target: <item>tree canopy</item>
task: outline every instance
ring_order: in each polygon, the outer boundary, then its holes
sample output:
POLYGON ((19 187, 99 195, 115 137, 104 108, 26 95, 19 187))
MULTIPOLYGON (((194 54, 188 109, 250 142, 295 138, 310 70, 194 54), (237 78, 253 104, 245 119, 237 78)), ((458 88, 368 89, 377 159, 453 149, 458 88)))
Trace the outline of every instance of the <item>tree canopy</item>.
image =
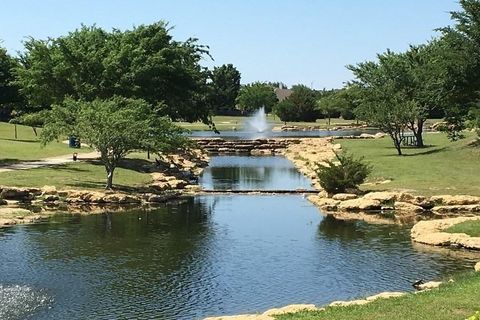
POLYGON ((96 26, 83 26, 65 36, 43 40, 30 38, 25 43, 25 51, 21 56, 21 66, 17 70, 17 83, 31 105, 47 108, 54 104, 61 104, 67 97, 76 100, 92 101, 96 99, 108 99, 114 96, 121 96, 134 99, 143 99, 157 110, 161 114, 176 120, 194 121, 199 120, 209 122, 209 111, 205 96, 207 85, 208 71, 199 64, 202 57, 208 55, 208 48, 198 43, 197 39, 189 39, 183 42, 174 40, 170 34, 170 29, 166 23, 158 22, 148 25, 141 25, 130 30, 122 31, 115 29, 109 32, 96 26))
POLYGON ((0 47, 0 120, 7 120, 10 118, 10 114, 14 107, 19 106, 17 105, 23 101, 20 95, 18 86, 14 85, 15 76, 14 72, 18 65, 17 60, 10 56, 4 48, 0 47))
POLYGON ((277 102, 278 100, 273 87, 267 84, 259 82, 255 82, 241 87, 239 94, 237 98, 237 104, 240 110, 247 113, 250 113, 255 111, 264 106, 266 113, 271 112, 273 107, 277 102))
POLYGON ((292 94, 275 108, 275 114, 283 121, 316 121, 319 114, 317 108, 317 95, 316 91, 303 85, 296 85, 292 87, 292 94))
POLYGON ((240 85, 241 73, 231 64, 227 64, 219 67, 215 67, 211 72, 210 95, 210 102, 212 106, 213 113, 216 115, 231 115, 236 113, 235 103, 240 90, 240 85))

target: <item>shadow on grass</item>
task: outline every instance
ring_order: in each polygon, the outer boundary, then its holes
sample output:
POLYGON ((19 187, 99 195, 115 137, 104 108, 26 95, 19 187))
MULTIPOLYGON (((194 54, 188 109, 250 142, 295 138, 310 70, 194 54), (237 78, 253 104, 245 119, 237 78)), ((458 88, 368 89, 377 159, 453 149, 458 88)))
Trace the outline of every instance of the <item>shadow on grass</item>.
MULTIPOLYGON (((431 149, 433 147, 425 147, 423 148, 414 148, 414 150, 421 150, 425 150, 425 151, 412 153, 410 154, 403 154, 403 156, 410 157, 414 156, 418 156, 434 154, 442 152, 446 150, 447 148, 448 147, 444 147, 431 149), (429 149, 427 150, 424 149, 429 149)), ((405 149, 408 150, 412 150, 413 148, 411 149, 405 149)))
POLYGON ((26 160, 14 159, 10 159, 6 158, 8 159, 0 159, 0 167, 4 166, 8 166, 20 163, 23 163, 37 161, 35 160, 26 160))
POLYGON ((18 142, 31 143, 40 144, 40 140, 22 139, 7 138, 4 138, 0 139, 1 140, 7 141, 18 142))
MULTIPOLYGON (((148 173, 152 172, 155 167, 154 163, 148 160, 142 159, 122 159, 118 166, 118 168, 120 168, 135 171, 141 173, 148 173)), ((88 160, 87 163, 98 166, 102 166, 103 168, 104 164, 99 160, 88 160)))
MULTIPOLYGON (((88 172, 91 170, 81 168, 73 167, 72 167, 67 164, 57 164, 59 165, 54 165, 48 166, 51 168, 57 170, 61 170, 73 172, 88 172)), ((45 168, 47 167, 42 167, 38 169, 45 168)))

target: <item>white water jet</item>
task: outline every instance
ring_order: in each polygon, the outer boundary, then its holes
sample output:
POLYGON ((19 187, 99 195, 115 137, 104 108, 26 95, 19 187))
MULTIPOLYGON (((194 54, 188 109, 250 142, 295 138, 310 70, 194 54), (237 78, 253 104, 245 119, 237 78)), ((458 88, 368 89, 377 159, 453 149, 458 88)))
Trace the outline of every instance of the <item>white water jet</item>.
POLYGON ((246 124, 248 128, 249 129, 257 133, 262 133, 268 130, 270 127, 267 121, 266 115, 264 107, 262 107, 256 111, 247 122, 246 124))

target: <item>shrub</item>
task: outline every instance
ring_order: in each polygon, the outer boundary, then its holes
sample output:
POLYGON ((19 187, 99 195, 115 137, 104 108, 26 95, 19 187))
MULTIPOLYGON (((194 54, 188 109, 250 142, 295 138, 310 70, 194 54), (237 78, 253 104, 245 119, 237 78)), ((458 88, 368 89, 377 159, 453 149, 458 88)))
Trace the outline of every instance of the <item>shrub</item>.
POLYGON ((480 320, 480 311, 477 311, 475 314, 465 320, 480 320))
POLYGON ((355 158, 351 155, 344 152, 342 153, 335 153, 335 159, 333 160, 326 161, 326 164, 315 163, 317 167, 315 170, 320 182, 320 185, 329 193, 339 193, 344 192, 348 189, 356 188, 362 183, 363 183, 372 170, 371 166, 365 162, 363 157, 359 158, 355 158))

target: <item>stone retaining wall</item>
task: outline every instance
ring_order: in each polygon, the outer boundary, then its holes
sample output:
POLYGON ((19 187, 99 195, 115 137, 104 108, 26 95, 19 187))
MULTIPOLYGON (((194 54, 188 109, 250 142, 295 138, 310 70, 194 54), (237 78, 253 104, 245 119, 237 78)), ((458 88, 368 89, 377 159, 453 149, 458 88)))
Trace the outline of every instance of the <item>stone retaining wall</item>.
POLYGON ((196 139, 197 144, 210 154, 219 154, 223 155, 236 154, 259 155, 269 155, 281 153, 281 151, 290 145, 300 143, 300 139, 293 139, 273 138, 267 139, 243 140, 228 140, 221 138, 207 138, 203 139, 196 139))

